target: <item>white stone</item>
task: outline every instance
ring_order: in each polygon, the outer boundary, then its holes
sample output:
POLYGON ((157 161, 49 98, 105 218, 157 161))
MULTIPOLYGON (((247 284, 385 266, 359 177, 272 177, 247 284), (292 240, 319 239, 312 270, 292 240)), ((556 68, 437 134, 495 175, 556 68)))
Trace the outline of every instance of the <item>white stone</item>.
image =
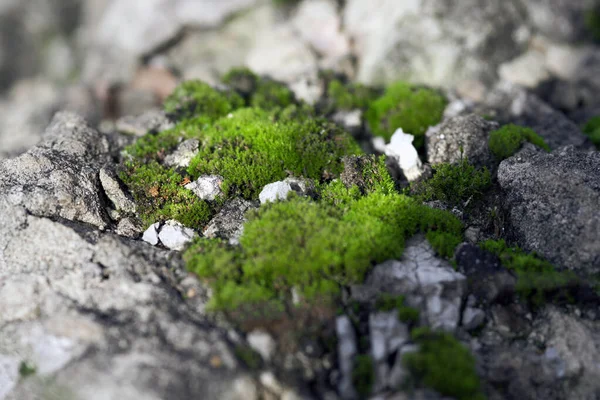
POLYGON ((478 308, 470 307, 466 307, 463 313, 462 320, 462 326, 467 330, 472 330, 477 328, 483 324, 485 320, 485 312, 478 308))
POLYGON ((152 245, 157 245, 159 241, 158 232, 159 226, 160 228, 160 223, 156 222, 158 223, 153 224, 143 233, 142 240, 152 245))
POLYGON ((386 145, 385 152, 386 155, 394 159, 402 170, 407 179, 410 181, 417 179, 422 174, 422 164, 417 151, 413 144, 414 136, 403 132, 402 128, 398 128, 392 136, 390 143, 386 145))
POLYGON ((169 249, 180 251, 184 249, 186 244, 191 243, 197 235, 193 229, 185 227, 180 223, 174 220, 168 220, 161 229, 158 236, 162 244, 169 249))
POLYGON ((184 186, 193 192, 202 200, 207 200, 211 201, 224 193, 221 190, 221 185, 224 179, 220 176, 214 175, 209 175, 205 176, 201 176, 195 181, 184 186))
POLYGON ((264 204, 268 202, 274 202, 278 200, 285 200, 290 192, 294 191, 293 190, 290 184, 282 181, 275 182, 265 185, 259 196, 261 204, 264 204))
POLYGON ((269 362, 276 348, 276 344, 272 336, 266 332, 261 330, 254 330, 248 334, 247 339, 249 345, 262 356, 263 359, 269 362))
POLYGON ((354 358, 357 353, 357 341, 353 326, 348 316, 344 315, 336 318, 336 332, 338 340, 338 359, 341 376, 338 382, 338 390, 342 398, 356 398, 357 395, 352 382, 352 373, 354 365, 354 358))

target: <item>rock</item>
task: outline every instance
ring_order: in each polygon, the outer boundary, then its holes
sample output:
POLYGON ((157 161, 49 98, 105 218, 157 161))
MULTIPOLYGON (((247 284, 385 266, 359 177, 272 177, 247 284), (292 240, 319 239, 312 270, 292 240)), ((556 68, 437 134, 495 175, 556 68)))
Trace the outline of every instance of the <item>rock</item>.
POLYGON ((462 313, 461 326, 468 331, 471 331, 480 327, 485 321, 486 315, 484 311, 476 307, 477 301, 472 295, 467 298, 466 306, 462 313))
POLYGON ((179 167, 184 168, 188 167, 191 161, 198 152, 199 146, 199 141, 196 139, 188 139, 179 144, 175 151, 165 157, 164 162, 165 165, 171 167, 179 167))
POLYGON ((6 197, 12 204, 24 206, 30 213, 40 216, 59 217, 74 221, 79 221, 91 224, 101 229, 106 228, 108 217, 104 210, 104 205, 100 195, 100 185, 98 174, 101 167, 110 161, 108 140, 104 136, 88 126, 82 118, 72 113, 62 112, 56 115, 44 134, 44 141, 19 157, 0 162, 0 197, 6 197))
POLYGON ((192 242, 197 235, 193 229, 185 227, 180 223, 174 220, 167 220, 160 230, 158 237, 163 245, 169 249, 179 251, 183 250, 188 243, 192 242))
POLYGON ((534 251, 557 266, 570 269, 585 275, 600 272, 600 215, 597 208, 600 203, 600 152, 579 152, 571 146, 560 149, 550 154, 526 145, 525 148, 512 157, 503 161, 498 169, 498 181, 506 197, 503 206, 506 210, 511 234, 517 243, 527 251, 534 251))
MULTIPOLYGON (((390 371, 387 382, 387 387, 394 389, 400 388, 402 384, 404 384, 409 377, 410 373, 404 365, 403 360, 404 355, 415 352, 419 350, 418 346, 414 344, 408 344, 401 347, 397 353, 395 359, 394 363, 390 371)), ((411 399, 415 399, 419 398, 416 394, 413 398, 411 395, 411 399)), ((430 397, 426 397, 427 399, 432 398, 430 397)))
POLYGON ((254 330, 247 335, 247 339, 248 343, 254 350, 258 352, 265 361, 270 361, 276 348, 276 344, 272 336, 266 332, 261 330, 254 330))
POLYGON ((394 0, 378 0, 374 2, 365 2, 361 0, 351 0, 346 2, 343 14, 345 31, 353 40, 355 53, 359 60, 358 79, 366 83, 388 83, 400 79, 437 86, 451 87, 464 81, 476 79, 487 83, 495 81, 497 65, 518 55, 526 47, 528 36, 519 33, 526 30, 527 16, 514 1, 482 3, 476 0, 467 0, 450 3, 444 0, 425 1, 405 1, 400 4, 394 0), (493 54, 488 53, 490 48, 495 48, 493 54))
MULTIPOLYGON (((137 221, 132 218, 126 217, 119 221, 115 232, 119 235, 124 236, 130 238, 135 238, 139 237, 142 232, 144 232, 142 225, 137 221)), ((146 237, 146 239, 151 239, 146 237)), ((149 241, 145 240, 143 241, 149 241)))
POLYGON ((455 258, 458 265, 458 270, 467 275, 469 292, 472 293, 480 304, 487 305, 493 304, 497 302, 502 303, 508 303, 514 298, 517 278, 505 268, 501 264, 499 258, 475 245, 464 243, 457 248, 455 254, 455 258))
POLYGON ((376 266, 364 285, 359 285, 352 287, 352 297, 360 301, 366 301, 376 299, 381 292, 405 296, 407 305, 418 308, 420 312, 421 323, 425 323, 433 329, 454 330, 458 326, 462 301, 467 289, 467 281, 465 276, 455 271, 447 261, 436 257, 435 252, 423 235, 417 235, 407 241, 405 251, 400 261, 390 260, 376 266))
POLYGON ((331 120, 332 120, 354 136, 359 134, 363 126, 362 119, 363 112, 359 109, 354 110, 340 110, 331 116, 331 120))
POLYGON ((336 327, 338 354, 338 360, 341 377, 338 383, 338 392, 342 399, 357 399, 358 395, 353 384, 352 375, 354 364, 354 358, 358 352, 356 336, 350 318, 344 315, 336 318, 336 327))
POLYGON ((388 365, 388 358, 410 340, 410 334, 407 326, 398 320, 398 312, 396 310, 388 312, 377 312, 369 315, 369 329, 371 344, 371 353, 373 360, 376 373, 375 376, 374 393, 379 392, 387 387, 390 369, 388 365))
POLYGON ((385 146, 385 154, 389 157, 395 160, 397 164, 407 179, 411 181, 418 179, 422 173, 422 165, 416 149, 412 144, 414 136, 403 132, 402 128, 398 128, 391 138, 390 143, 385 146))
POLYGON ((136 206, 133 200, 122 184, 113 168, 101 168, 99 174, 100 181, 105 193, 115 207, 117 211, 134 214, 136 211, 136 206))
POLYGON ((457 163, 463 158, 468 159, 470 163, 481 167, 486 166, 489 168, 493 166, 493 157, 488 146, 488 138, 490 133, 500 127, 498 123, 488 121, 474 114, 471 114, 463 116, 459 116, 446 120, 441 124, 428 130, 426 136, 427 161, 432 164, 449 163, 457 163))
POLYGON ((136 117, 131 116, 127 116, 119 118, 116 123, 116 129, 120 132, 137 136, 142 136, 148 133, 161 131, 173 128, 174 124, 167 117, 163 111, 159 110, 149 110, 136 117))
POLYGON ((554 109, 533 94, 507 82, 501 82, 489 93, 480 108, 480 114, 493 114, 496 120, 503 124, 512 123, 529 127, 542 136, 551 149, 556 149, 562 146, 571 145, 583 150, 590 150, 594 149, 593 145, 581 131, 577 125, 570 120, 562 113, 554 109))
POLYGON ((268 202, 273 202, 279 200, 286 200, 289 193, 294 192, 300 195, 308 195, 312 188, 307 183, 307 182, 301 179, 291 178, 286 178, 285 180, 272 183, 265 185, 259 196, 261 204, 264 204, 268 202))
POLYGON ((235 198, 225 203, 218 213, 207 225, 203 233, 204 236, 208 238, 220 238, 229 240, 232 243, 236 244, 238 243, 243 231, 243 225, 246 220, 245 217, 245 213, 250 209, 256 206, 252 203, 240 198, 235 198))
POLYGON ((159 242, 158 232, 160 227, 160 222, 159 224, 158 222, 153 224, 144 231, 142 238, 142 240, 154 246, 158 244, 159 242))
POLYGON ((545 66, 546 60, 546 55, 537 48, 533 48, 516 58, 500 65, 498 69, 500 79, 525 87, 533 88, 552 76, 545 66))
POLYGON ((223 192, 221 190, 221 185, 223 181, 223 177, 214 175, 207 175, 205 176, 201 176, 195 181, 185 185, 185 188, 189 189, 201 199, 206 200, 213 201, 219 196, 223 195, 223 192))
POLYGON ((591 37, 586 29, 585 16, 586 12, 599 4, 594 0, 583 0, 576 2, 570 2, 567 0, 528 0, 523 3, 529 16, 532 26, 544 35, 559 42, 570 42, 574 43, 591 37))

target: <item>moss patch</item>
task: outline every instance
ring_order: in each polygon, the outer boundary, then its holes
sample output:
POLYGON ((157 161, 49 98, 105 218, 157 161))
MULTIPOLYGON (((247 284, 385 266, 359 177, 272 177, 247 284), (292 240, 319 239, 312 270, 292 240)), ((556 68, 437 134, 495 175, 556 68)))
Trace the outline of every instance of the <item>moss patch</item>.
POLYGON ((598 149, 600 149, 600 116, 597 116, 590 119, 583 128, 583 133, 587 135, 598 149))
POLYGON ((397 310, 398 314, 398 319, 403 322, 413 324, 418 322, 419 318, 419 311, 412 307, 405 305, 405 300, 404 296, 399 296, 393 295, 386 293, 382 293, 379 297, 376 302, 375 306, 377 310, 382 311, 392 311, 397 310))
POLYGON ((372 390, 375 376, 374 373, 374 365, 371 356, 367 355, 359 355, 355 357, 352 375, 352 381, 355 388, 361 398, 367 398, 372 390))
POLYGON ((332 79, 327 85, 327 89, 326 93, 328 102, 327 108, 329 111, 340 110, 349 110, 358 109, 367 110, 372 102, 376 98, 378 94, 376 90, 360 83, 351 83, 345 84, 341 81, 337 79, 332 79))
POLYGON ((33 375, 37 372, 37 368, 36 367, 33 363, 26 361, 22 361, 19 365, 19 375, 22 379, 33 375))
POLYGON ((585 26, 592 37, 596 41, 600 42, 600 7, 596 7, 587 11, 584 16, 584 20, 585 26))
POLYGON ((411 191, 424 201, 438 200, 453 206, 464 207, 467 200, 471 203, 480 198, 491 185, 491 175, 487 168, 478 169, 469 163, 467 159, 462 159, 458 164, 450 164, 446 163, 433 166, 433 177, 426 181, 411 185, 411 191))
POLYGON ((366 114, 370 129, 375 135, 380 136, 389 141, 396 129, 401 127, 405 132, 415 136, 414 146, 420 149, 424 144, 424 135, 428 127, 437 124, 441 121, 446 104, 445 98, 435 90, 414 87, 405 82, 397 82, 387 88, 385 94, 373 102, 366 114))
POLYGON ((233 68, 223 76, 222 81, 241 95, 245 100, 246 106, 259 108, 267 110, 278 108, 284 108, 290 105, 297 103, 293 93, 287 86, 271 79, 259 77, 247 68, 233 68))
POLYGON ((416 353, 409 353, 404 356, 403 362, 420 384, 433 389, 443 395, 453 397, 459 400, 476 400, 485 399, 480 386, 480 381, 475 368, 475 360, 468 349, 451 335, 447 333, 432 332, 427 328, 420 328, 412 330, 412 338, 420 347, 416 353))
POLYGON ((561 298, 571 300, 571 295, 570 291, 580 285, 580 281, 578 277, 570 271, 558 271, 554 265, 534 254, 529 254, 518 247, 509 247, 504 240, 488 240, 481 243, 480 247, 498 256, 505 267, 515 272, 518 278, 516 291, 524 298, 529 300, 535 305, 540 305, 553 298, 559 299, 561 298))
POLYGON ((488 142, 490 150, 495 155, 498 160, 506 159, 516 153, 525 142, 529 142, 549 152, 550 148, 545 142, 543 138, 536 133, 532 129, 512 124, 508 124, 491 133, 488 142))

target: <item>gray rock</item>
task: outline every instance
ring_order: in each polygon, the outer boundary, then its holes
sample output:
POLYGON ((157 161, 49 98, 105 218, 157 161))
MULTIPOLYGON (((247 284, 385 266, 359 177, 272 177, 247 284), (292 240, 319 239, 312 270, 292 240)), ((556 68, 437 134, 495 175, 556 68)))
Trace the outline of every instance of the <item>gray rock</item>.
POLYGON ((164 162, 165 165, 171 167, 179 167, 184 168, 188 167, 191 161, 198 152, 199 145, 199 141, 196 139, 188 139, 178 145, 178 146, 173 153, 166 156, 164 162))
POLYGON ((358 395, 354 387, 352 379, 352 375, 354 364, 354 358, 358 352, 356 335, 350 319, 346 315, 337 317, 336 322, 336 332, 338 340, 338 360, 341 377, 338 383, 338 390, 342 399, 357 399, 358 395))
POLYGON ((268 202, 274 202, 280 200, 286 200, 290 192, 295 192, 300 195, 308 195, 311 190, 311 185, 302 179, 292 178, 286 178, 285 180, 272 183, 265 185, 263 189, 259 195, 259 199, 262 205, 268 202))
POLYGON ((442 124, 428 130, 426 137, 427 161, 432 164, 447 163, 454 163, 459 162, 462 158, 466 158, 475 165, 480 166, 486 166, 490 169, 493 165, 493 157, 488 146, 488 138, 490 133, 500 127, 498 123, 488 121, 474 114, 459 116, 446 120, 442 124))
POLYGON ((158 237, 164 246, 172 250, 182 251, 186 245, 194 240, 198 236, 193 229, 185 227, 180 223, 174 220, 167 220, 160 230, 158 237))
POLYGON ((130 116, 122 117, 116 121, 116 129, 120 132, 137 136, 142 136, 150 132, 159 132, 174 127, 174 123, 170 121, 162 110, 150 110, 136 117, 130 116))
POLYGON ((160 227, 160 223, 157 222, 148 227, 144 232, 142 238, 142 240, 154 246, 158 244, 159 242, 158 232, 160 227))
POLYGON ((243 225, 246 220, 245 218, 245 214, 248 210, 257 207, 253 203, 240 198, 236 198, 225 203, 219 212, 207 225, 203 233, 204 236, 208 238, 219 238, 226 239, 234 243, 238 243, 243 231, 243 225))
MULTIPOLYGON (((401 347, 397 354, 393 365, 390 371, 387 382, 388 387, 392 389, 396 389, 406 382, 406 379, 410 377, 410 373, 404 365, 403 360, 404 355, 418 351, 419 349, 418 345, 412 344, 408 344, 401 347)), ((416 394, 415 397, 411 397, 411 399, 415 399, 419 398, 416 394)), ((431 397, 425 397, 429 399, 431 397)))
POLYGON ((401 260, 390 260, 376 266, 364 285, 355 286, 351 289, 353 297, 362 301, 376 298, 379 293, 383 292, 405 296, 407 305, 418 308, 420 312, 421 321, 434 329, 453 330, 458 326, 462 301, 467 289, 467 281, 465 276, 455 271, 446 260, 437 258, 434 251, 423 235, 417 235, 407 241, 405 251, 401 260))
POLYGON ((556 149, 562 146, 571 145, 583 150, 591 150, 595 148, 588 138, 584 135, 576 124, 570 120, 562 113, 554 109, 540 99, 535 95, 507 82, 501 82, 488 94, 480 108, 481 114, 493 114, 496 120, 503 124, 510 123, 530 127, 542 136, 551 149, 556 149))
POLYGON ((272 336, 266 332, 261 330, 254 330, 247 335, 247 339, 248 343, 254 350, 258 352, 265 361, 270 361, 276 348, 276 343, 272 336))
POLYGON ((484 311, 478 308, 468 306, 464 310, 462 314, 462 327, 468 331, 470 331, 478 328, 484 323, 486 316, 484 311))
MULTIPOLYGON (((130 238, 135 238, 139 237, 142 232, 144 232, 143 227, 141 223, 132 218, 127 217, 121 219, 118 223, 117 227, 115 231, 118 235, 124 236, 130 238)), ((145 238, 148 239, 148 237, 145 238)))
POLYGON ((566 0, 528 0, 523 3, 529 15, 530 21, 535 29, 550 38, 560 42, 577 42, 585 39, 589 39, 589 33, 586 28, 585 19, 586 12, 599 5, 596 0, 584 0, 573 2, 566 0))
POLYGON ((369 329, 371 345, 371 354, 373 359, 375 371, 375 377, 374 392, 378 392, 386 388, 388 384, 390 369, 388 365, 388 358, 401 347, 410 340, 410 334, 407 326, 398 320, 398 312, 396 310, 388 312, 380 312, 369 314, 369 329))
POLYGON ((221 185, 223 181, 223 177, 214 175, 207 175, 205 176, 201 176, 195 181, 185 185, 185 188, 189 189, 201 199, 210 201, 215 200, 219 196, 223 195, 223 192, 221 190, 221 185))
POLYGON ((586 274, 600 273, 600 213, 598 209, 600 202, 600 152, 578 152, 572 147, 566 147, 549 154, 530 146, 526 146, 523 150, 500 164, 498 175, 498 180, 506 196, 504 203, 512 235, 519 245, 527 251, 534 251, 556 265, 586 274))
POLYGON ((0 162, 0 197, 6 197, 12 204, 22 205, 32 214, 42 216, 53 216, 88 223, 103 229, 107 226, 107 219, 100 193, 100 185, 98 174, 101 167, 110 161, 108 140, 104 136, 88 126, 82 118, 72 113, 61 112, 56 115, 44 135, 44 142, 16 158, 0 162))
POLYGON ((136 206, 133 200, 122 184, 115 171, 111 167, 100 168, 99 177, 105 193, 115 207, 117 211, 134 214, 136 211, 136 206))

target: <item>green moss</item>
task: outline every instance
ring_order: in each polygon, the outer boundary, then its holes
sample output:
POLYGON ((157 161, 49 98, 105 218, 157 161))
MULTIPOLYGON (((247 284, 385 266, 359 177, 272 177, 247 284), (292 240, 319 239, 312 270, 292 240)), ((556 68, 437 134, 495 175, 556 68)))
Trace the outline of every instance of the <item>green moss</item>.
POLYGON ((371 103, 370 107, 366 114, 366 118, 373 133, 384 138, 389 141, 396 129, 401 127, 405 132, 415 136, 414 146, 420 149, 424 144, 424 135, 428 127, 438 124, 441 120, 446 105, 446 101, 443 96, 434 90, 414 87, 404 82, 398 82, 388 87, 384 95, 371 103))
POLYGON ((545 142, 543 138, 537 134, 532 129, 512 124, 508 124, 493 132, 490 135, 488 144, 491 151, 496 157, 497 159, 502 160, 515 154, 526 141, 531 143, 547 151, 551 151, 549 147, 545 142))
POLYGON ((212 215, 211 205, 197 197, 194 193, 182 186, 185 177, 171 168, 165 168, 154 160, 147 163, 129 162, 125 164, 125 169, 120 173, 120 177, 130 190, 136 202, 140 217, 147 226, 159 221, 174 219, 191 228, 199 229, 207 223, 212 215))
POLYGON ((271 113, 257 109, 240 109, 229 116, 216 121, 213 125, 202 132, 202 145, 199 152, 190 163, 188 173, 194 178, 206 174, 216 174, 224 177, 222 188, 226 195, 239 194, 247 198, 257 198, 260 191, 266 184, 286 178, 290 174, 320 181, 338 175, 342 169, 341 157, 350 154, 359 154, 361 150, 355 141, 346 133, 335 126, 323 120, 314 118, 301 120, 275 119, 271 113))
POLYGON ((252 71, 246 67, 238 67, 230 69, 220 80, 245 98, 247 103, 252 93, 256 91, 260 78, 252 71))
POLYGON ((22 361, 19 366, 19 375, 21 378, 25 378, 35 374, 37 370, 36 366, 32 363, 27 361, 22 361))
POLYGON ((188 268, 211 283, 214 293, 210 306, 219 309, 234 309, 242 305, 276 302, 282 306, 290 302, 292 287, 304 298, 338 298, 340 286, 363 282, 366 274, 374 264, 401 257, 405 239, 420 230, 427 232, 433 230, 445 231, 457 235, 461 234, 462 224, 450 214, 423 206, 409 197, 398 194, 374 193, 351 202, 343 209, 323 202, 317 203, 301 197, 264 206, 257 212, 250 214, 240 241, 241 248, 230 248, 219 242, 213 242, 200 239, 184 254, 188 268))
POLYGON ((195 80, 181 83, 165 101, 164 108, 167 113, 173 115, 178 119, 186 119, 196 117, 203 117, 213 121, 227 114, 237 108, 243 107, 244 103, 242 98, 234 92, 221 92, 213 88, 209 85, 203 82, 195 80))
POLYGON ((590 119, 583 128, 583 133, 587 135, 598 149, 600 149, 600 116, 597 116, 590 119))
POLYGON ((247 106, 269 110, 277 108, 283 108, 296 103, 293 92, 284 84, 267 78, 262 78, 253 73, 250 69, 243 67, 241 68, 235 68, 231 70, 223 76, 222 81, 244 97, 247 106))
POLYGON ((569 289, 579 284, 579 279, 575 274, 569 271, 558 271, 555 266, 534 254, 528 254, 518 247, 509 247, 504 240, 488 240, 480 243, 480 247, 498 256, 505 267, 515 272, 518 278, 516 290, 520 295, 529 300, 535 305, 541 305, 547 301, 552 297, 570 297, 569 289))
POLYGON ((419 345, 419 351, 404 355, 403 362, 420 384, 433 389, 445 396, 450 396, 459 400, 473 400, 486 399, 481 390, 480 381, 476 371, 475 360, 467 348, 451 335, 447 333, 432 332, 426 328, 419 328, 412 331, 413 340, 419 345))
POLYGON ((352 375, 352 381, 355 388, 361 398, 367 398, 372 390, 374 379, 374 365, 371 356, 367 355, 359 355, 355 357, 352 375))
POLYGON ((462 242, 462 236, 451 233, 435 231, 431 231, 426 234, 426 238, 438 255, 447 259, 453 259, 456 247, 462 242))
POLYGON ((343 84, 340 80, 334 79, 328 83, 327 90, 327 97, 329 100, 329 107, 330 111, 337 110, 344 110, 361 109, 366 110, 377 95, 377 92, 373 89, 359 83, 355 83, 343 84))
POLYGON ((392 295, 388 293, 382 293, 377 300, 375 306, 377 310, 382 311, 390 311, 397 310, 399 320, 403 322, 413 324, 418 322, 419 318, 419 311, 412 307, 406 306, 404 296, 400 296, 392 295))
POLYGON ((585 26, 592 37, 596 41, 600 41, 600 7, 596 7, 587 11, 584 16, 584 20, 585 26))
POLYGON ((242 361, 250 370, 257 370, 261 367, 262 363, 262 359, 260 355, 248 346, 243 345, 239 345, 234 348, 234 353, 238 359, 242 361))
POLYGON ((482 195, 491 185, 491 175, 487 168, 478 169, 469 163, 467 159, 462 159, 458 164, 450 164, 446 163, 433 166, 433 177, 426 181, 416 184, 411 187, 411 191, 424 201, 438 200, 453 206, 464 207, 466 202, 472 203, 482 196, 482 195))

